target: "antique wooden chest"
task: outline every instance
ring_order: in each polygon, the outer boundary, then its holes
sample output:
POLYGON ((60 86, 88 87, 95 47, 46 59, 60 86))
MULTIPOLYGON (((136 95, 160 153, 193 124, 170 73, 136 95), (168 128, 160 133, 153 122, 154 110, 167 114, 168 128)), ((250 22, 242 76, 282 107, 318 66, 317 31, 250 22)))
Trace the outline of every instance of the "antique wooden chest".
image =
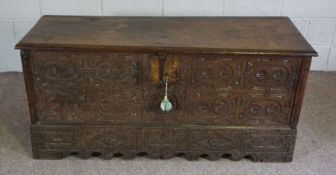
POLYGON ((31 117, 31 138, 34 158, 45 159, 63 158, 68 155, 78 155, 82 157, 99 156, 105 158, 116 157, 131 158, 135 156, 146 156, 154 158, 169 158, 175 156, 181 156, 191 160, 201 157, 213 160, 223 157, 238 160, 242 158, 248 158, 254 161, 291 161, 296 137, 296 130, 305 87, 312 57, 318 55, 302 36, 287 17, 87 17, 65 16, 43 16, 33 28, 15 47, 21 50, 22 61, 31 117))

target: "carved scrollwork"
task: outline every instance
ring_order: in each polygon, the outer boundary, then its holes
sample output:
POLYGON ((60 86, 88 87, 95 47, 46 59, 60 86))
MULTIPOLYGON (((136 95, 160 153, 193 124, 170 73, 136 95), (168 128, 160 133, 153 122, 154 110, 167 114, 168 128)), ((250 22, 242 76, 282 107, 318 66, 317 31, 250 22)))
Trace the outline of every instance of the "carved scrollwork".
POLYGON ((214 111, 216 114, 220 114, 227 113, 229 110, 229 105, 226 101, 222 100, 215 100, 214 103, 214 111))
POLYGON ((86 131, 84 131, 85 135, 82 136, 83 143, 87 149, 88 148, 94 149, 97 148, 118 149, 134 149, 136 145, 135 140, 135 131, 131 129, 119 128, 107 128, 103 129, 90 129, 86 131))
POLYGON ((194 79, 193 83, 202 82, 208 86, 189 86, 187 96, 188 111, 190 111, 190 118, 189 122, 198 123, 206 123, 236 125, 287 125, 289 120, 291 107, 290 103, 294 94, 294 85, 297 81, 298 69, 300 61, 296 59, 262 58, 255 59, 249 58, 244 59, 231 57, 219 59, 210 56, 202 59, 198 58, 193 58, 194 67, 191 70, 193 76, 199 77, 194 79), (205 73, 199 70, 207 70, 207 67, 212 68, 211 73, 205 73), (229 76, 222 75, 221 70, 227 74, 229 76), (218 107, 218 102, 222 102, 222 106, 218 107), (222 80, 217 77, 223 77, 222 80))
POLYGON ((221 132, 215 131, 205 131, 202 130, 198 131, 192 132, 192 140, 194 141, 191 145, 191 149, 196 150, 219 150, 217 151, 224 150, 229 150, 234 149, 234 145, 238 142, 239 137, 239 133, 228 132, 228 133, 221 132))
POLYGON ((130 113, 131 110, 132 112, 131 105, 132 107, 131 102, 129 102, 127 98, 126 98, 120 94, 107 94, 103 97, 102 97, 97 105, 97 111, 103 115, 110 115, 114 116, 121 115, 126 115, 130 113))
POLYGON ((279 102, 275 101, 260 101, 252 103, 251 103, 248 108, 249 110, 249 114, 253 115, 254 116, 260 116, 258 117, 273 115, 271 116, 276 116, 281 113, 281 105, 279 102))
POLYGON ((140 104, 141 100, 141 91, 138 85, 141 73, 140 72, 141 55, 125 54, 113 53, 115 54, 99 53, 80 53, 39 51, 33 53, 34 69, 34 85, 37 97, 37 105, 39 118, 42 122, 51 123, 80 123, 125 122, 129 119, 134 122, 139 120, 141 112, 140 104))
POLYGON ((247 77, 248 87, 253 88, 254 86, 258 87, 259 86, 263 86, 271 88, 278 87, 286 89, 292 88, 293 84, 297 79, 300 60, 296 59, 289 59, 285 58, 281 59, 277 58, 258 58, 254 59, 247 59, 247 69, 246 73, 247 77))
POLYGON ((271 65, 273 66, 260 66, 254 69, 255 78, 256 82, 255 80, 257 86, 261 85, 274 86, 282 86, 287 82, 289 78, 289 74, 287 69, 283 66, 271 65))
POLYGON ((60 81, 73 80, 76 78, 77 73, 74 65, 70 63, 66 62, 62 62, 52 61, 50 62, 45 62, 44 66, 43 64, 45 70, 44 75, 48 80, 60 81))
POLYGON ((294 142, 288 142, 288 140, 292 140, 295 141, 295 134, 289 132, 285 130, 283 130, 281 135, 276 136, 276 132, 272 131, 268 132, 270 133, 264 132, 256 132, 254 131, 250 133, 252 135, 245 135, 243 136, 244 142, 244 150, 249 150, 255 152, 281 152, 291 150, 291 152, 293 152, 294 146, 294 142))
POLYGON ((269 136, 262 136, 258 137, 254 137, 253 141, 251 142, 251 146, 256 147, 280 147, 284 145, 284 141, 283 138, 279 137, 269 136))
POLYGON ((97 64, 94 70, 95 72, 95 74, 99 80, 103 81, 107 81, 124 82, 132 78, 132 70, 134 70, 133 65, 131 65, 136 63, 131 63, 130 65, 126 65, 126 63, 121 63, 111 60, 108 61, 104 61, 97 64))
POLYGON ((78 103, 72 101, 68 101, 60 98, 55 98, 51 97, 46 101, 45 106, 49 109, 45 112, 49 113, 48 118, 46 119, 53 121, 54 121, 56 116, 57 116, 61 113, 66 114, 62 116, 59 118, 65 121, 78 122, 82 121, 80 115, 82 108, 78 103))
POLYGON ((192 59, 191 64, 192 79, 192 83, 196 86, 209 86, 211 87, 216 84, 220 84, 226 88, 226 84, 230 84, 232 83, 239 84, 239 72, 235 72, 236 66, 238 66, 234 63, 236 62, 231 59, 206 58, 202 57, 200 58, 192 59), (236 78, 238 79, 233 79, 236 78))
POLYGON ((212 104, 209 104, 202 102, 197 103, 194 107, 195 107, 196 111, 200 114, 204 114, 206 115, 210 113, 219 114, 227 114, 230 110, 230 106, 227 101, 216 99, 218 100, 214 100, 212 104))

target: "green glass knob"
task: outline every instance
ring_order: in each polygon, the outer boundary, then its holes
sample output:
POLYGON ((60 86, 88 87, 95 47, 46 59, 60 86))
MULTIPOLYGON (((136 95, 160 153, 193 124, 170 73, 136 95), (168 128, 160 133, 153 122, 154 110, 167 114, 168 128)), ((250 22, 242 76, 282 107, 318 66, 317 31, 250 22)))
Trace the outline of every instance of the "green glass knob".
POLYGON ((172 109, 172 104, 168 99, 166 95, 163 100, 161 102, 160 107, 162 111, 167 112, 171 111, 172 109))

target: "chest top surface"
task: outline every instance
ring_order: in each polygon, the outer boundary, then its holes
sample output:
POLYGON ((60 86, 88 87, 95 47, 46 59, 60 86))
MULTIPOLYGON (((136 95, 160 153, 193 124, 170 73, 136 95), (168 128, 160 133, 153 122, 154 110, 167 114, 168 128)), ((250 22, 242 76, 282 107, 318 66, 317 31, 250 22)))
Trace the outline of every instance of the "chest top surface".
POLYGON ((283 17, 101 17, 67 16, 43 16, 27 35, 15 46, 19 49, 77 49, 143 51, 170 51, 186 53, 209 53, 232 54, 263 54, 286 55, 293 55, 316 56, 317 54, 314 50, 295 27, 288 17, 283 17))

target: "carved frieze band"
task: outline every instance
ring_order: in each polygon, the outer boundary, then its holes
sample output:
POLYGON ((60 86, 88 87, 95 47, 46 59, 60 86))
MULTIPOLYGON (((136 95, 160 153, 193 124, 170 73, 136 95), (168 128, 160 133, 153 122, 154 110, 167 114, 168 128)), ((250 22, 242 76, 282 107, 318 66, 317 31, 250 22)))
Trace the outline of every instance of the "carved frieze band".
POLYGON ((218 152, 268 153, 293 153, 296 134, 296 130, 284 129, 267 129, 263 130, 249 129, 211 129, 167 128, 148 128, 126 127, 75 127, 71 128, 63 127, 47 127, 37 126, 32 128, 32 141, 34 150, 78 150, 82 149, 93 150, 118 151, 124 150, 125 152, 135 150, 140 151, 159 152, 167 152, 171 151, 175 153, 181 151, 190 152, 218 152))

